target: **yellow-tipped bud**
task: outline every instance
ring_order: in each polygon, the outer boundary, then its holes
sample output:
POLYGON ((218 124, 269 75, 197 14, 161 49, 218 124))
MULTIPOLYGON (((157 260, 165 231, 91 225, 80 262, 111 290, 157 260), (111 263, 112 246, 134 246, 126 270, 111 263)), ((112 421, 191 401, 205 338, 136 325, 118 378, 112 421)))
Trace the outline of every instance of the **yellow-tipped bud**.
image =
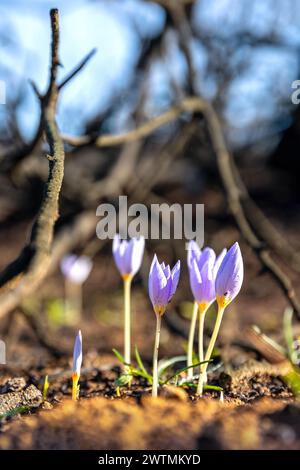
POLYGON ((221 295, 223 296, 216 296, 217 303, 219 307, 219 308, 223 309, 227 307, 230 303, 231 302, 231 298, 225 295, 221 295))
POLYGON ((79 387, 78 383, 79 379, 79 374, 77 373, 73 373, 72 376, 72 400, 77 401, 79 397, 79 387))
POLYGON ((155 314, 161 316, 165 313, 166 309, 166 306, 164 306, 154 305, 154 310, 155 314))
POLYGON ((206 312, 209 306, 210 305, 206 302, 202 302, 198 303, 198 305, 199 313, 202 314, 206 312))

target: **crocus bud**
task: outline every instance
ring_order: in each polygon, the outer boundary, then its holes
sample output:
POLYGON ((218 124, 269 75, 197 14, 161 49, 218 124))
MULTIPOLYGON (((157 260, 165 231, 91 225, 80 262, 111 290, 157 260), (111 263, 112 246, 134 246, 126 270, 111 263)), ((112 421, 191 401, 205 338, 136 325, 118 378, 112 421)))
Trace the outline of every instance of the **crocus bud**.
POLYGON ((66 278, 76 284, 83 284, 87 279, 92 269, 93 264, 90 258, 86 256, 77 256, 73 254, 69 255, 66 255, 62 260, 60 264, 61 271, 66 278))
POLYGON ((82 337, 81 330, 79 330, 77 335, 75 339, 73 354, 73 377, 75 376, 78 380, 80 376, 81 367, 82 363, 82 337))
POLYGON ((216 277, 216 281, 215 285, 216 289, 216 296, 219 307, 224 308, 237 296, 241 288, 243 280, 244 270, 243 265, 243 261, 239 245, 236 241, 226 254, 220 266, 216 277))
POLYGON ((216 279, 217 274, 219 270, 221 264, 227 252, 227 250, 228 249, 224 248, 217 257, 215 261, 213 270, 214 278, 216 279))
POLYGON ((215 299, 215 283, 214 272, 215 254, 212 249, 206 249, 206 251, 203 251, 201 257, 197 262, 195 257, 193 260, 191 266, 189 270, 190 278, 190 284, 193 295, 195 300, 198 304, 200 312, 206 311, 209 306, 215 299), (205 256, 204 260, 201 259, 205 256))
POLYGON ((180 272, 180 260, 176 263, 172 270, 171 270, 169 265, 165 265, 165 263, 159 263, 156 255, 155 255, 150 269, 149 278, 149 294, 154 310, 157 315, 162 315, 166 311, 167 306, 174 294, 177 288, 179 280, 180 272))
POLYGON ((140 268, 142 261, 144 252, 145 242, 144 237, 134 238, 128 241, 126 240, 121 240, 120 236, 116 234, 113 241, 113 254, 116 265, 123 279, 131 278, 137 273, 140 268))

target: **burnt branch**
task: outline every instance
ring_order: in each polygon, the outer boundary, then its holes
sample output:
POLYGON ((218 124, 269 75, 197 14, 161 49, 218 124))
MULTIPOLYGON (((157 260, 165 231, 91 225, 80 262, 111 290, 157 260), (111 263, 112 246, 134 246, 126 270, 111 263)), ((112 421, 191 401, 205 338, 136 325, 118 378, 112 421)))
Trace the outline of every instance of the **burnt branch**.
POLYGON ((59 14, 57 9, 52 9, 50 13, 52 34, 51 61, 49 83, 46 94, 40 98, 42 123, 50 149, 50 153, 47 157, 49 161, 49 175, 45 187, 43 200, 35 222, 33 226, 29 243, 15 261, 9 265, 1 275, 0 317, 17 307, 24 297, 35 291, 43 278, 50 263, 54 229, 55 223, 58 217, 58 202, 64 174, 64 160, 65 156, 63 143, 57 126, 55 117, 58 94, 58 87, 56 82, 59 59, 58 51, 59 45, 59 14))

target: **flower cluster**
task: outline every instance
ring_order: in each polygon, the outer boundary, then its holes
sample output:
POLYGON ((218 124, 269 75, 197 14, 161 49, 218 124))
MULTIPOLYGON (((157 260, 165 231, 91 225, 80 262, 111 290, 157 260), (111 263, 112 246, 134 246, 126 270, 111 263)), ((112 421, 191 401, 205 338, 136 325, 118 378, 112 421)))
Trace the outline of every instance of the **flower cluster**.
POLYGON ((200 369, 201 373, 198 386, 198 394, 202 395, 204 382, 206 381, 206 373, 207 365, 212 353, 219 330, 222 317, 225 309, 234 299, 238 294, 241 288, 243 280, 243 262, 239 244, 236 242, 229 250, 223 249, 217 258, 213 249, 208 247, 201 251, 197 244, 193 241, 190 241, 188 249, 188 264, 191 289, 194 297, 195 303, 189 338, 188 357, 187 365, 190 369, 189 378, 193 376, 192 369, 193 363, 192 359, 193 349, 193 345, 197 315, 199 310, 199 336, 198 340, 199 352, 199 361, 203 363, 200 369), (216 299, 218 306, 218 316, 205 358, 203 350, 203 339, 204 321, 205 315, 209 307, 216 299))
MULTIPOLYGON (((207 247, 201 250, 194 240, 189 242, 187 260, 191 290, 194 298, 194 307, 190 330, 187 363, 188 377, 193 379, 193 347, 196 323, 199 317, 199 357, 200 373, 197 391, 201 396, 206 378, 206 371, 217 337, 225 308, 231 303, 238 294, 241 288, 243 280, 243 262, 239 244, 235 243, 228 251, 224 248, 217 257, 212 248, 207 247), (218 310, 216 322, 205 356, 203 349, 203 332, 205 315, 210 305, 217 300, 218 310)), ((159 262, 155 254, 150 269, 148 283, 149 295, 156 317, 156 330, 153 357, 152 395, 157 397, 158 385, 158 357, 161 323, 162 316, 166 311, 168 305, 175 293, 179 282, 181 265, 179 260, 172 268, 163 262, 159 262)), ((131 351, 130 312, 130 295, 131 281, 141 267, 145 245, 144 237, 134 238, 129 241, 121 240, 120 235, 115 235, 113 243, 113 255, 124 284, 124 365, 125 369, 131 366, 130 355, 131 351)), ((77 399, 79 391, 78 384, 82 360, 82 338, 80 330, 75 341, 73 363, 73 399, 77 399)), ((79 261, 78 260, 66 260, 62 269, 66 274, 74 271, 78 280, 78 267, 74 268, 79 261)), ((84 271, 88 271, 87 265, 84 271)))
POLYGON ((217 299, 218 304, 226 307, 239 293, 243 280, 243 262, 241 252, 237 242, 227 251, 225 247, 217 258, 213 249, 208 247, 201 251, 195 241, 190 241, 188 251, 188 264, 191 289, 195 300, 198 304, 200 311, 204 311, 217 299))

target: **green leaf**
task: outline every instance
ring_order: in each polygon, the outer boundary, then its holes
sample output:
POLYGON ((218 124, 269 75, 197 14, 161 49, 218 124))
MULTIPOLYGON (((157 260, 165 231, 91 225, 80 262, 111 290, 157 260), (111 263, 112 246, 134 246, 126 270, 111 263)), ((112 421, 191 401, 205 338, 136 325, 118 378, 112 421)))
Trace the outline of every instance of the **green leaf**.
POLYGON ((219 391, 219 392, 223 391, 223 388, 219 386, 211 385, 209 385, 205 384, 204 386, 204 390, 208 390, 219 391))
POLYGON ((300 397, 300 373, 299 369, 293 368, 287 374, 283 376, 283 380, 292 391, 293 393, 296 397, 300 397))
POLYGON ((42 396, 44 402, 45 400, 46 402, 48 390, 49 388, 49 384, 48 375, 46 375, 44 381, 42 396))
POLYGON ((126 385, 131 382, 132 379, 132 375, 130 374, 122 374, 121 376, 116 379, 115 383, 116 387, 121 387, 126 385))
POLYGON ((126 363, 124 358, 120 352, 114 348, 112 350, 115 355, 120 362, 125 365, 130 366, 130 364, 126 363))
MULTIPOLYGON (((204 384, 204 390, 211 390, 220 392, 223 391, 223 388, 219 386, 211 385, 204 384)), ((198 385, 197 384, 184 382, 181 386, 187 386, 191 388, 197 388, 198 385)))
POLYGON ((146 379, 148 383, 152 384, 152 376, 150 374, 146 374, 145 376, 144 372, 139 369, 133 368, 131 368, 130 371, 131 375, 137 377, 141 377, 146 379))
POLYGON ((170 359, 166 360, 160 361, 158 369, 158 375, 159 377, 170 367, 175 364, 179 362, 186 361, 187 357, 188 356, 176 356, 170 359))
POLYGON ((14 408, 0 415, 0 419, 16 416, 18 414, 20 414, 28 412, 31 408, 30 406, 21 406, 14 408))
POLYGON ((137 363, 142 373, 144 374, 145 378, 149 377, 150 375, 147 371, 143 363, 138 350, 137 346, 135 344, 135 355, 137 363))
POLYGON ((171 381, 173 379, 177 377, 183 372, 191 368, 199 366, 206 363, 210 363, 212 360, 211 358, 210 360, 199 362, 190 366, 184 367, 186 368, 181 369, 174 374, 172 376, 162 383, 164 385, 171 381))

